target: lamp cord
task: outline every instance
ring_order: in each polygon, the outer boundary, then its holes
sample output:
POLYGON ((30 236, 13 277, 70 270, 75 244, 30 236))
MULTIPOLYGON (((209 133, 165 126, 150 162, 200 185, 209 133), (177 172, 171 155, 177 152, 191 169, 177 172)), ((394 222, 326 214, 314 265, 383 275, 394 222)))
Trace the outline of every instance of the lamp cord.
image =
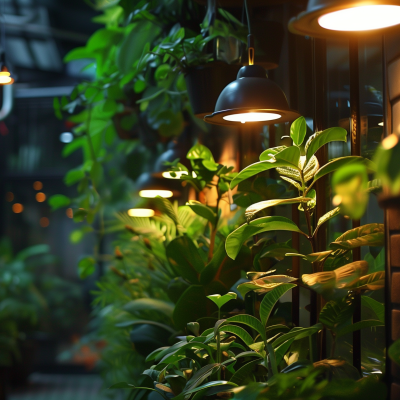
POLYGON ((247 0, 244 0, 244 4, 247 18, 248 32, 250 36, 251 33, 251 29, 250 18, 248 9, 247 0))
POLYGON ((4 63, 5 61, 5 51, 6 53, 5 46, 5 0, 2 0, 1 3, 1 17, 2 22, 1 31, 1 45, 3 53, 3 56, 2 56, 4 63))
POLYGON ((248 9, 247 0, 244 0, 244 4, 247 18, 248 30, 249 33, 247 37, 248 53, 248 57, 249 65, 254 65, 255 52, 254 45, 254 36, 252 35, 251 30, 250 18, 248 9))

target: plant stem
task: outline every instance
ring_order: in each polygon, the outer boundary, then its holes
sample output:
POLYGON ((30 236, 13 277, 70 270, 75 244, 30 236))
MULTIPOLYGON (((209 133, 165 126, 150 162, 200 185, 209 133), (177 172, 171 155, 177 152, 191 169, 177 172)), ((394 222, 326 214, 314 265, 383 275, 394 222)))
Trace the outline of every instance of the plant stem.
POLYGON ((219 182, 220 178, 219 178, 216 186, 217 194, 217 200, 216 209, 217 213, 214 225, 210 223, 211 231, 210 240, 210 244, 208 256, 208 262, 212 259, 214 251, 216 234, 217 234, 217 230, 219 219, 219 206, 221 198, 221 196, 218 187, 219 182))
MULTIPOLYGON (((218 328, 216 340, 217 342, 217 363, 220 364, 221 364, 221 359, 222 359, 221 355, 220 340, 220 332, 218 328)), ((220 380, 221 378, 221 368, 219 368, 217 374, 217 380, 220 380)), ((218 322, 221 318, 221 311, 219 307, 218 310, 218 322)))

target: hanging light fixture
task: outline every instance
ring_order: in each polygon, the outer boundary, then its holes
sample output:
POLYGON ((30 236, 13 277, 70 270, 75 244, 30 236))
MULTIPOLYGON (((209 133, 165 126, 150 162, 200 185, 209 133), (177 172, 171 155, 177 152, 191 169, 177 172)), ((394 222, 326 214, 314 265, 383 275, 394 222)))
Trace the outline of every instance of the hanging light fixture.
POLYGON ((249 65, 241 68, 238 72, 237 79, 225 87, 218 98, 213 114, 205 116, 204 120, 209 123, 219 125, 235 125, 240 123, 253 122, 262 122, 273 121, 273 123, 279 123, 291 121, 299 117, 298 113, 290 109, 285 94, 276 83, 268 79, 265 69, 258 65, 254 65, 254 38, 251 32, 250 19, 246 0, 245 1, 245 7, 247 18, 249 31, 248 40, 248 53, 249 65))
POLYGON ((146 172, 141 174, 136 182, 136 187, 139 192, 139 196, 145 198, 154 198, 158 196, 165 198, 178 197, 181 195, 180 186, 180 181, 171 181, 151 174, 146 172))
POLYGON ((320 38, 324 38, 330 36, 341 36, 347 38, 351 35, 355 35, 376 33, 377 30, 398 28, 400 23, 400 0, 374 0, 370 1, 354 0, 309 0, 306 10, 290 20, 289 25, 289 30, 293 33, 320 38))

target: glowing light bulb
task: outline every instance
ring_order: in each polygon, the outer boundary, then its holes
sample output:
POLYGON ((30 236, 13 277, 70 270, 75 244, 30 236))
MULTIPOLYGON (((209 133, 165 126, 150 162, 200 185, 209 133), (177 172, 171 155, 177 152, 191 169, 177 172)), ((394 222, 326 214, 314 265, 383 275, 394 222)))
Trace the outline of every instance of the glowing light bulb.
POLYGON ((0 72, 0 85, 5 85, 13 83, 14 80, 13 79, 11 76, 10 72, 5 68, 5 70, 1 71, 0 72))
POLYGON ((153 217, 155 213, 154 210, 150 209, 134 208, 136 209, 132 209, 128 210, 128 215, 132 217, 153 217))
POLYGON ((240 122, 243 124, 247 122, 257 122, 268 121, 278 119, 282 116, 280 114, 264 112, 249 112, 247 113, 233 114, 224 116, 223 119, 228 120, 226 121, 240 122))
POLYGON ((173 192, 168 190, 142 190, 139 192, 139 196, 141 197, 148 198, 154 198, 158 196, 165 198, 169 198, 173 196, 173 192))
POLYGON ((329 13, 322 16, 318 19, 319 26, 329 30, 344 31, 366 31, 384 28, 396 25, 400 23, 400 6, 392 5, 364 5, 366 6, 361 6, 349 8, 329 13))
POLYGON ((188 172, 186 171, 165 171, 167 172, 163 172, 162 175, 164 178, 171 179, 181 179, 179 178, 183 175, 188 175, 188 172), (172 176, 172 174, 175 174, 175 176, 172 176))

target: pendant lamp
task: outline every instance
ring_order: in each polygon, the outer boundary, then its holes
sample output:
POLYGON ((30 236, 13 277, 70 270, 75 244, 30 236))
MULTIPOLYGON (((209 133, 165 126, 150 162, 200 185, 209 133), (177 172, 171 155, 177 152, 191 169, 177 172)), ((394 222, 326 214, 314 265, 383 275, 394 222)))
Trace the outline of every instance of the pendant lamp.
POLYGON ((360 35, 375 34, 383 29, 388 30, 398 29, 400 26, 400 0, 372 0, 368 1, 354 0, 309 0, 306 10, 290 20, 289 25, 289 29, 292 33, 319 38, 324 38, 333 36, 347 38, 360 35))
POLYGON ((136 187, 139 192, 139 196, 145 198, 154 198, 158 196, 165 198, 178 197, 181 195, 181 186, 179 181, 172 181, 165 179, 162 177, 155 177, 150 173, 146 172, 141 174, 136 182, 136 187))
POLYGON ((205 116, 204 120, 209 123, 219 125, 237 125, 241 123, 252 122, 265 122, 270 121, 274 123, 279 123, 292 121, 300 116, 297 112, 290 109, 285 94, 276 83, 268 79, 265 69, 258 65, 254 65, 254 38, 251 33, 250 20, 247 5, 247 1, 245 0, 245 7, 247 18, 249 31, 248 40, 248 53, 249 65, 241 68, 238 73, 237 79, 225 87, 218 98, 213 114, 205 116))

